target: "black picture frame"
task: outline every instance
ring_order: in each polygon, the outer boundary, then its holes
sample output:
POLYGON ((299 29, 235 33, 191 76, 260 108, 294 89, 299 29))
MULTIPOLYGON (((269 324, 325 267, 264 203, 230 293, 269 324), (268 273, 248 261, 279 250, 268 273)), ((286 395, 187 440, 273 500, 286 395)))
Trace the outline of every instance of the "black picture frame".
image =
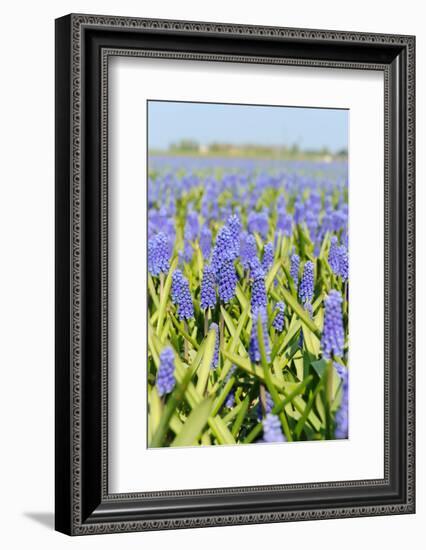
POLYGON ((415 513, 414 391, 415 385, 414 325, 415 261, 415 36, 268 27, 71 14, 56 20, 56 428, 55 432, 56 472, 56 529, 66 534, 77 535, 180 528, 415 513), (197 490, 172 492, 108 494, 107 449, 108 358, 107 349, 107 181, 106 129, 108 118, 107 78, 108 58, 112 55, 142 55, 147 57, 293 65, 383 71, 385 86, 384 198, 385 216, 385 388, 384 479, 374 480, 197 490))

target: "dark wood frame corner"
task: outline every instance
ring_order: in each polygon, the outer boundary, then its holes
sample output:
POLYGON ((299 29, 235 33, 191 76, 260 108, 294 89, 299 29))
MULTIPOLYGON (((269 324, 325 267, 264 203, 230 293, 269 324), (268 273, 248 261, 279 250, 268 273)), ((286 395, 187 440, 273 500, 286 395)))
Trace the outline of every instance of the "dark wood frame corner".
POLYGON ((72 14, 56 20, 56 466, 56 529, 71 535, 333 518, 412 513, 415 509, 414 394, 414 305, 415 102, 415 38, 406 36, 177 21, 72 14), (161 58, 309 66, 383 71, 385 86, 385 141, 384 146, 385 182, 385 388, 384 479, 372 480, 179 491, 179 496, 174 492, 112 494, 108 493, 107 456, 107 310, 107 198, 108 194, 107 149, 108 102, 107 91, 108 59, 115 55, 161 58))

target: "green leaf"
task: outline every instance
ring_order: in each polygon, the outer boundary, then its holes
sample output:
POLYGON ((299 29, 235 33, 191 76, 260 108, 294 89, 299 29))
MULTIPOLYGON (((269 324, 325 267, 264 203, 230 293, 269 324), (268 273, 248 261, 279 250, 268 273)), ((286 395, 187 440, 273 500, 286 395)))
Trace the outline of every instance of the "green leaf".
POLYGON ((314 369, 320 378, 324 377, 323 376, 327 366, 327 362, 323 359, 320 360, 311 362, 311 364, 314 369))
POLYGON ((219 395, 214 404, 213 410, 212 413, 213 416, 217 414, 225 401, 234 383, 235 379, 234 377, 230 377, 230 378, 225 385, 219 395))
POLYGON ((281 266, 281 260, 277 260, 269 271, 265 281, 266 291, 269 291, 269 289, 275 278, 281 266))
MULTIPOLYGON (((246 372, 254 376, 260 380, 260 381, 265 382, 265 378, 264 371, 258 365, 253 365, 248 357, 242 357, 238 355, 229 353, 228 351, 224 350, 223 353, 231 362, 246 372)), ((277 387, 280 391, 282 388, 275 376, 270 375, 273 384, 277 387)))
POLYGON ((326 414, 323 402, 320 394, 316 394, 316 408, 323 424, 325 425, 326 421, 326 414))
POLYGON ((190 342, 192 346, 196 349, 200 348, 199 347, 198 343, 188 334, 177 320, 172 313, 169 313, 171 319, 173 324, 180 334, 189 342, 190 342))
POLYGON ((274 345, 271 354, 273 360, 277 354, 280 354, 287 348, 288 344, 298 331, 300 329, 301 325, 300 321, 297 318, 296 314, 293 314, 289 327, 287 331, 282 333, 279 338, 274 345))
POLYGON ((237 298, 241 305, 243 310, 247 309, 250 305, 249 301, 242 290, 240 284, 237 284, 236 290, 236 294, 237 298))
POLYGON ((201 395, 203 395, 205 391, 214 355, 216 339, 217 335, 216 336, 216 332, 212 327, 209 331, 207 336, 205 340, 204 348, 204 352, 200 367, 197 372, 198 376, 196 387, 197 392, 201 395))
POLYGON ((280 290, 286 303, 290 306, 304 324, 319 338, 321 337, 321 333, 315 323, 310 317, 307 311, 301 306, 290 292, 283 287, 280 290))
POLYGON ((232 428, 231 432, 234 437, 237 437, 238 434, 243 422, 249 406, 250 400, 248 394, 243 401, 242 404, 232 428))
POLYGON ((294 364, 296 369, 297 376, 299 380, 303 380, 304 372, 304 365, 303 356, 299 354, 298 353, 298 357, 294 356, 293 359, 294 364))
POLYGON ((309 353, 313 355, 311 356, 318 357, 320 354, 320 341, 316 335, 308 328, 303 324, 302 328, 304 340, 304 344, 309 353))
POLYGON ((222 305, 221 307, 221 313, 223 317, 227 327, 230 333, 233 338, 235 337, 236 331, 234 323, 231 317, 224 307, 222 305))
MULTIPOLYGON (((303 429, 310 414, 314 403, 316 398, 320 398, 319 392, 322 388, 322 379, 316 386, 314 391, 310 397, 308 402, 302 415, 298 421, 294 431, 296 438, 299 439, 303 429)), ((324 423, 324 419, 323 420, 324 423)))
POLYGON ((213 418, 209 418, 208 422, 211 429, 214 434, 218 440, 220 444, 226 444, 235 445, 236 443, 235 439, 224 422, 218 415, 213 418))
POLYGON ((148 289, 155 306, 158 311, 159 308, 159 301, 155 288, 152 277, 149 273, 148 276, 148 289))
POLYGON ((212 404, 212 398, 208 398, 203 401, 195 408, 191 412, 179 433, 176 437, 171 445, 173 447, 194 445, 201 436, 204 428, 207 423, 212 404))
POLYGON ((169 426, 170 421, 180 402, 183 400, 185 392, 193 373, 192 369, 188 369, 181 383, 177 385, 173 391, 169 396, 158 426, 152 438, 150 447, 163 447, 165 437, 169 426))
POLYGON ((169 426, 172 431, 177 435, 180 431, 183 425, 176 412, 174 412, 170 420, 169 426))
POLYGON ((169 300, 169 296, 171 288, 172 282, 172 275, 176 267, 178 262, 178 258, 175 258, 172 262, 166 279, 164 285, 163 291, 159 305, 158 310, 158 317, 156 334, 160 335, 162 330, 166 309, 169 300))
MULTIPOLYGON (((156 386, 154 386, 149 393, 149 434, 154 434, 157 429, 160 422, 162 410, 162 405, 161 400, 158 394, 156 386)), ((148 441, 148 446, 151 438, 149 436, 148 441)))

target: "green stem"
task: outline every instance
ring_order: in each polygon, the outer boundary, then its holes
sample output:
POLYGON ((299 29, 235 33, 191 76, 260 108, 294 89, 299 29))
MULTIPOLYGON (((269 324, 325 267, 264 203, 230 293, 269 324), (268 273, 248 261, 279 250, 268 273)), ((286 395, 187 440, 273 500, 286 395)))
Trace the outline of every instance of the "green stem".
POLYGON ((164 273, 160 273, 160 304, 161 304, 163 300, 164 288, 164 273))
POLYGON ((211 312, 210 308, 207 308, 206 312, 205 310, 204 323, 204 332, 205 336, 207 335, 209 328, 209 323, 211 312))
POLYGON ((220 347, 223 348, 224 346, 224 318, 221 310, 220 315, 219 325, 220 339, 220 347))
POLYGON ((266 393, 265 386, 264 384, 260 384, 259 391, 260 400, 261 404, 264 414, 266 413, 266 393))
MULTIPOLYGON (((184 354, 185 362, 188 363, 189 357, 189 352, 188 341, 185 337, 184 339, 184 354)), ((183 322, 184 326, 184 330, 187 334, 188 332, 188 328, 187 321, 185 320, 183 322)))

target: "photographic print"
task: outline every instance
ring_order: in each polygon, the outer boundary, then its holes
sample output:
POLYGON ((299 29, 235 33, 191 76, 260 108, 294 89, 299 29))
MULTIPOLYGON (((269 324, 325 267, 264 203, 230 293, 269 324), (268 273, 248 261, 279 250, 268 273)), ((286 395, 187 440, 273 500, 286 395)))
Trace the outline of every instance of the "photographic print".
POLYGON ((148 101, 148 346, 148 447, 277 443, 348 438, 349 351, 348 110, 336 109, 158 101, 148 101))
POLYGON ((55 307, 55 529, 70 535, 80 535, 415 513, 415 36, 72 14, 55 21, 55 307))

